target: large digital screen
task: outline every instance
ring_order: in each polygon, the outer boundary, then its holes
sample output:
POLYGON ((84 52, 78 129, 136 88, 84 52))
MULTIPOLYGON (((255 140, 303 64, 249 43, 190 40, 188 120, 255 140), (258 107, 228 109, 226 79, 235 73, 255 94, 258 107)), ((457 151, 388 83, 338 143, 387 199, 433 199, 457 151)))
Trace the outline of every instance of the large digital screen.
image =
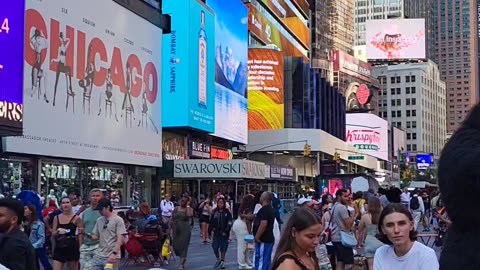
POLYGON ((417 169, 420 170, 426 170, 432 166, 433 162, 433 155, 431 154, 417 154, 416 157, 416 161, 417 169))
POLYGON ((282 52, 273 49, 251 48, 248 52, 248 93, 249 103, 248 124, 249 130, 256 130, 279 129, 284 128, 284 57, 282 52))
POLYGON ((162 2, 163 13, 171 15, 171 33, 163 36, 163 69, 162 84, 163 88, 162 103, 163 127, 188 127, 207 132, 215 132, 215 17, 212 10, 199 0, 168 0, 162 2))
POLYGON ((248 30, 247 21, 248 11, 245 5, 239 0, 208 0, 207 4, 215 13, 215 42, 211 44, 215 46, 215 129, 214 136, 219 137, 241 143, 246 144, 248 137, 248 121, 247 81, 248 39, 248 30))
POLYGON ((393 60, 396 59, 422 59, 426 57, 426 44, 425 19, 388 19, 386 20, 370 20, 366 22, 366 50, 367 58, 372 60, 379 59, 393 60))
POLYGON ((378 158, 384 160, 388 160, 389 151, 388 150, 388 122, 385 120, 373 114, 365 113, 348 113, 346 116, 346 142, 356 148, 360 153, 364 153, 378 158))
POLYGON ((25 4, 25 0, 12 1, 4 2, 0 10, 0 128, 4 128, 9 129, 11 134, 19 135, 22 133, 23 115, 23 62, 24 48, 23 43, 25 4))
MULTIPOLYGON (((24 77, 24 136, 6 138, 5 151, 9 152, 73 158, 160 167, 162 163, 161 97, 159 88, 162 68, 161 42, 162 30, 113 1, 81 0, 50 0, 48 1, 27 1, 25 16, 25 30, 23 36, 25 47, 23 79, 24 77)), ((19 1, 9 1, 8 6, 19 1)))

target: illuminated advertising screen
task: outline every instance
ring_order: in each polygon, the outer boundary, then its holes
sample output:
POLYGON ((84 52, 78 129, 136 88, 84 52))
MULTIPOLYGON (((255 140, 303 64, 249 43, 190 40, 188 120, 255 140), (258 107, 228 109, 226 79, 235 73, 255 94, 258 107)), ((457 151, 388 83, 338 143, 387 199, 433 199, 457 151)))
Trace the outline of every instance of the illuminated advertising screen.
POLYGON ((331 51, 331 58, 333 62, 333 67, 334 71, 342 72, 347 74, 361 79, 368 82, 372 82, 371 70, 372 72, 372 66, 368 63, 360 60, 352 56, 345 52, 339 50, 331 51))
POLYGON ((162 163, 161 96, 160 87, 162 50, 161 29, 121 6, 113 1, 81 0, 51 0, 47 1, 27 1, 25 16, 25 30, 23 36, 25 46, 24 59, 24 136, 6 138, 5 151, 10 152, 112 162, 160 167, 162 163))
POLYGON ((248 11, 245 5, 239 0, 208 0, 207 4, 215 13, 215 60, 214 64, 215 68, 215 131, 213 135, 222 138, 245 144, 247 143, 248 135, 248 105, 246 96, 247 86, 248 34, 247 19, 248 11))
POLYGON ((416 161, 417 169, 420 170, 426 170, 432 166, 433 162, 433 155, 431 154, 417 154, 416 157, 416 161))
POLYGON ((163 90, 162 111, 164 127, 188 127, 208 132, 215 132, 215 126, 215 19, 213 11, 200 1, 194 0, 170 0, 162 2, 163 13, 171 15, 171 33, 163 36, 163 63, 162 84, 163 90))
POLYGON ((12 1, 4 2, 0 11, 0 129, 0 133, 11 135, 22 135, 23 117, 23 63, 24 47, 23 43, 25 4, 24 0, 12 1))
POLYGON ((306 23, 305 23, 297 16, 301 14, 297 13, 292 9, 297 7, 292 7, 284 0, 261 0, 287 27, 302 44, 306 49, 310 48, 310 33, 306 23))
POLYGON ((249 130, 256 130, 279 129, 284 128, 284 66, 283 53, 278 50, 258 48, 256 49, 249 49, 248 54, 248 94, 249 102, 248 125, 249 130))
POLYGON ((370 20, 366 22, 366 43, 367 49, 366 53, 368 59, 385 59, 389 60, 398 59, 422 59, 426 57, 426 47, 425 24, 425 19, 388 19, 386 20, 370 20))
POLYGON ((270 15, 268 11, 257 3, 256 7, 250 3, 246 3, 249 10, 248 21, 248 29, 253 35, 266 44, 273 44, 287 56, 302 57, 306 60, 308 60, 308 50, 299 42, 270 15))
POLYGON ((346 142, 356 148, 359 152, 373 156, 383 160, 388 160, 388 122, 381 118, 373 114, 365 113, 348 113, 346 116, 346 142))

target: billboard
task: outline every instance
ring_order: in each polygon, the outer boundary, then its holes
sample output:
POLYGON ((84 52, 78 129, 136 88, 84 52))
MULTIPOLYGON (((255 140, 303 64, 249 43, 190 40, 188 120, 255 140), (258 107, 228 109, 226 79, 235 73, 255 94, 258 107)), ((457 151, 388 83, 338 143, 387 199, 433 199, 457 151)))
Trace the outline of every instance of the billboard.
POLYGON ((345 52, 338 50, 334 50, 336 51, 331 51, 331 57, 333 64, 333 70, 336 72, 341 72, 350 75, 368 82, 372 82, 372 75, 371 77, 372 68, 371 64, 362 61, 352 56, 345 52))
POLYGON ((12 152, 143 165, 148 166, 162 166, 161 102, 159 84, 161 68, 161 29, 157 27, 112 1, 77 0, 51 0, 47 1, 27 1, 24 41, 25 45, 24 80, 24 102, 25 106, 24 129, 24 136, 6 138, 5 151, 12 152), (96 7, 89 10, 88 14, 84 12, 87 6, 96 7), (105 11, 116 15, 105 17, 105 11))
POLYGON ((415 59, 419 58, 422 59, 426 57, 426 52, 425 19, 388 19, 386 20, 370 20, 366 21, 366 53, 368 59, 415 59))
POLYGON ((5 2, 0 10, 0 129, 0 133, 8 135, 21 135, 23 123, 23 57, 24 53, 23 38, 24 29, 25 1, 12 1, 7 4, 5 2))
POLYGON ((162 2, 163 13, 171 15, 171 33, 163 36, 163 47, 162 100, 163 127, 188 127, 208 132, 215 132, 215 49, 214 44, 215 38, 214 25, 215 20, 213 12, 200 1, 194 0, 169 0, 162 2))
POLYGON ((208 0, 207 3, 214 11, 216 15, 215 20, 215 117, 215 136, 241 143, 246 144, 248 137, 248 104, 246 95, 247 87, 248 35, 247 20, 248 12, 246 6, 239 0, 232 0, 228 1, 220 0, 208 0))
POLYGON ((430 168, 432 166, 433 162, 433 154, 417 154, 416 157, 416 161, 417 169, 420 170, 426 170, 430 168))
POLYGON ((346 115, 346 142, 356 148, 359 152, 373 156, 383 160, 388 160, 388 122, 373 114, 365 113, 350 113, 346 115))
POLYGON ((276 20, 270 15, 268 11, 258 4, 246 3, 249 10, 248 21, 248 30, 257 38, 266 44, 273 44, 287 56, 302 57, 306 60, 308 60, 308 50, 295 39, 287 30, 280 26, 276 20))
POLYGON ((248 96, 249 102, 248 125, 249 130, 256 130, 279 129, 284 128, 284 60, 283 53, 279 51, 271 49, 255 48, 251 48, 248 52, 248 96))

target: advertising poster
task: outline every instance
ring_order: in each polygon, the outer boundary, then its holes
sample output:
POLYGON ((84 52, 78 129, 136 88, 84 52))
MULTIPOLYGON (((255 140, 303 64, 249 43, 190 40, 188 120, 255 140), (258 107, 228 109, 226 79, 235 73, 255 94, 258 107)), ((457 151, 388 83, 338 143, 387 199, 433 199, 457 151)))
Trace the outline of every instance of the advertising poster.
POLYGON ((416 161, 417 169, 420 170, 426 170, 428 169, 432 166, 433 162, 433 155, 431 154, 417 154, 416 157, 416 161))
POLYGON ((4 4, 0 10, 0 129, 0 133, 7 135, 22 135, 23 117, 23 52, 24 48, 23 43, 25 2, 23 1, 14 1, 4 4))
POLYGON ((247 68, 248 46, 248 37, 247 20, 248 12, 246 6, 239 0, 207 0, 208 6, 212 8, 215 13, 215 113, 215 136, 245 144, 247 143, 248 135, 248 117, 247 112, 248 104, 246 96, 247 92, 247 68))
POLYGON ((367 59, 422 59, 426 57, 425 19, 388 19, 386 20, 370 20, 366 22, 366 33, 367 59))
POLYGON ((387 121, 373 114, 367 113, 348 113, 346 116, 346 142, 356 148, 359 152, 367 154, 383 160, 388 160, 388 125, 387 121))
POLYGON ((308 50, 295 39, 286 29, 277 27, 278 23, 274 24, 275 19, 269 13, 265 8, 261 7, 258 3, 254 6, 251 2, 245 5, 249 8, 248 24, 248 30, 259 39, 266 44, 273 44, 283 52, 285 56, 302 57, 306 60, 308 60, 308 50))
POLYGON ((24 79, 24 136, 7 138, 5 151, 11 152, 63 157, 153 166, 162 166, 161 111, 160 79, 161 69, 161 29, 157 27, 112 1, 77 0, 58 0, 40 1, 28 0, 26 6, 24 41, 25 46, 24 79), (106 17, 106 12, 116 15, 106 17))
POLYGON ((211 133, 215 130, 215 31, 214 27, 215 19, 212 10, 200 1, 194 0, 166 0, 162 2, 163 13, 171 15, 171 33, 163 36, 163 46, 162 103, 163 127, 188 127, 211 133))
POLYGON ((249 49, 248 56, 248 89, 249 105, 248 124, 249 130, 256 130, 279 129, 284 128, 284 62, 283 53, 279 51, 271 49, 255 48, 257 49, 249 49))

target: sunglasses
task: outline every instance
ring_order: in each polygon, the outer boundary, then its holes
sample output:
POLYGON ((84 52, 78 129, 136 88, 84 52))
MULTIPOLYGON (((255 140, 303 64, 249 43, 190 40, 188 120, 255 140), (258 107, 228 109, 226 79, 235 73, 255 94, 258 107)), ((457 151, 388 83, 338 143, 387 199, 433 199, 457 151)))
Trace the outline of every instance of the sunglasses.
POLYGON ((103 229, 107 229, 107 225, 109 224, 109 220, 107 219, 103 227, 103 229))

